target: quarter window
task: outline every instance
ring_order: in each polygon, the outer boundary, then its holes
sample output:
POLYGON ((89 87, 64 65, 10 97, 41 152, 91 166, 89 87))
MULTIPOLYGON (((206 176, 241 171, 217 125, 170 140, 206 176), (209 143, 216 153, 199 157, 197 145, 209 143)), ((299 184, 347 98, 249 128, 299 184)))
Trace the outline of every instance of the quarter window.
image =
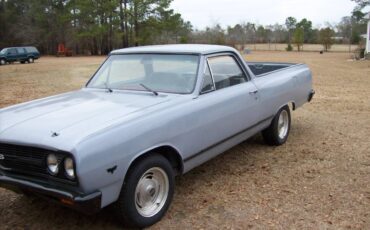
POLYGON ((202 88, 201 93, 204 93, 215 90, 214 84, 212 78, 212 77, 208 64, 206 64, 206 66, 204 74, 202 88))
POLYGON ((212 57, 208 59, 209 64, 215 84, 217 90, 239 84, 245 82, 246 82, 246 77, 245 75, 236 61, 234 57, 224 55, 226 56, 222 56, 212 57))

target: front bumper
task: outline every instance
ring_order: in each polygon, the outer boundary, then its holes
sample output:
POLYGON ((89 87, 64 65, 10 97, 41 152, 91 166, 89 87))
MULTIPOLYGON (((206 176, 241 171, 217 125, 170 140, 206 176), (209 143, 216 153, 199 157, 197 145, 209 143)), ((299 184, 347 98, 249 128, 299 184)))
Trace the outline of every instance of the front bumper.
POLYGON ((18 192, 24 191, 33 193, 42 197, 56 202, 60 204, 79 211, 83 212, 87 214, 93 214, 97 212, 101 209, 101 199, 102 195, 100 191, 95 192, 90 194, 83 194, 75 192, 69 191, 64 190, 50 185, 46 183, 42 184, 40 183, 36 183, 31 180, 27 179, 21 179, 4 175, 3 176, 0 171, 0 187, 6 188, 13 191, 18 192))

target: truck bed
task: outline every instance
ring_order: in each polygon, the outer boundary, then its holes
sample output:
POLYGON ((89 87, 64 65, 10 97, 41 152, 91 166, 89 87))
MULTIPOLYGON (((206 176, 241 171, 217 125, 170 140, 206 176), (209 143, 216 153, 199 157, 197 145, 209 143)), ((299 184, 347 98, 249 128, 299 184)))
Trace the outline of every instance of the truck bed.
POLYGON ((263 62, 249 62, 245 61, 245 62, 253 73, 254 75, 258 77, 258 76, 266 74, 272 72, 284 69, 298 64, 292 63, 281 63, 263 62))

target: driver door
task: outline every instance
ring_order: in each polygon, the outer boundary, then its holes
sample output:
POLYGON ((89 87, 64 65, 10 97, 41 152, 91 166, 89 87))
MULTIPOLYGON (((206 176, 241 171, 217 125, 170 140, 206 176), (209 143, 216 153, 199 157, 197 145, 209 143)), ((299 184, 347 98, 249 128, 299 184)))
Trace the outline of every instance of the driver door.
MULTIPOLYGON (((197 120, 196 124, 197 128, 190 138, 194 138, 193 145, 193 152, 200 152, 223 143, 242 133, 247 131, 258 123, 260 118, 259 115, 258 91, 253 82, 249 80, 240 65, 237 58, 231 54, 225 54, 221 55, 211 56, 207 58, 201 94, 194 102, 194 110, 196 114, 191 114, 197 120)), ((203 160, 213 157, 214 156, 206 156, 203 160)), ((187 159, 191 159, 193 156, 186 156, 187 159)))

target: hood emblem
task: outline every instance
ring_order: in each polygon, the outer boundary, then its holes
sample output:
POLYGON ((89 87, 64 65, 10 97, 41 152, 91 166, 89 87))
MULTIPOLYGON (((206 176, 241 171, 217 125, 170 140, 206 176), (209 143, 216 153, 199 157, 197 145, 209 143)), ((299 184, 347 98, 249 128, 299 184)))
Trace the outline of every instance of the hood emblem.
POLYGON ((4 160, 5 158, 6 157, 2 154, 0 154, 0 160, 4 160))
POLYGON ((55 132, 52 132, 51 137, 55 137, 59 136, 59 133, 55 132))

